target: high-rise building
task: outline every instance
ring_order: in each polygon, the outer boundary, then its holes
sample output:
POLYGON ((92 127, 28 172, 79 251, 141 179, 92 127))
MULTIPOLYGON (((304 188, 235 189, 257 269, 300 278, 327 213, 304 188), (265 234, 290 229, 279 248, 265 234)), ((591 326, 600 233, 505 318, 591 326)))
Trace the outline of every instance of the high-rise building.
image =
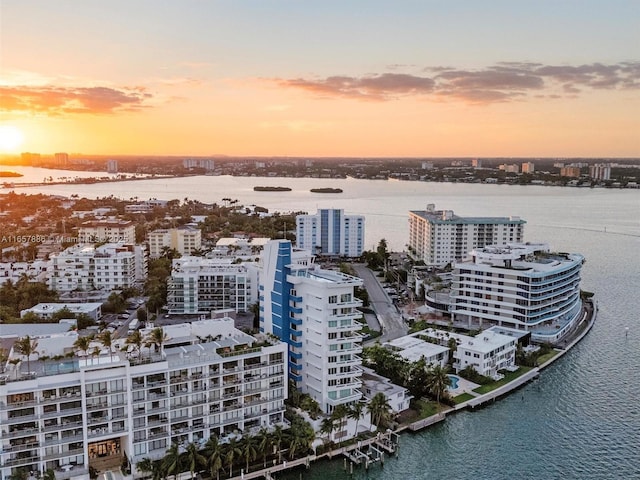
POLYGON ((546 244, 511 244, 478 248, 471 252, 472 260, 454 265, 451 293, 452 304, 450 311, 454 320, 468 322, 470 327, 482 328, 488 324, 502 326, 532 332, 532 339, 542 342, 555 342, 573 328, 581 312, 580 285, 580 274, 584 257, 578 254, 552 253, 546 244))
POLYGON ((576 178, 580 177, 581 171, 580 167, 572 166, 565 166, 567 167, 562 167, 560 170, 560 175, 564 177, 569 177, 576 178))
POLYGON ((167 306, 169 314, 204 314, 215 310, 232 309, 237 312, 245 312, 250 310, 250 306, 257 301, 257 269, 253 265, 241 264, 235 264, 217 259, 207 259, 200 257, 183 257, 173 260, 171 276, 167 283, 167 306))
POLYGON ((288 375, 302 392, 307 393, 317 402, 325 413, 331 413, 337 405, 355 402, 361 398, 361 356, 363 335, 359 333, 362 314, 356 309, 363 303, 354 296, 354 288, 363 284, 361 279, 335 271, 321 269, 313 264, 313 258, 305 251, 294 251, 290 242, 286 240, 273 240, 265 245, 262 258, 262 269, 260 277, 260 331, 273 334, 288 344, 288 375))
POLYGON ((596 164, 589 166, 589 176, 594 179, 601 180, 610 180, 611 172, 611 164, 596 164))
POLYGON ((69 161, 69 157, 67 153, 61 153, 63 152, 59 153, 55 153, 54 156, 54 161, 57 167, 62 167, 67 165, 69 161))
POLYGON ((521 164, 522 169, 522 173, 533 173, 535 170, 535 164, 532 162, 525 162, 521 164))
POLYGON ((315 215, 297 215, 296 222, 297 248, 323 255, 337 255, 351 257, 359 257, 364 250, 365 220, 364 216, 358 215, 345 215, 343 209, 319 209, 315 215))
POLYGON ((107 172, 110 173, 118 173, 118 161, 114 159, 110 159, 108 160, 107 161, 107 172))
POLYGON ((41 155, 38 153, 25 152, 21 153, 21 163, 25 165, 29 165, 36 166, 40 165, 41 161, 41 155))
POLYGON ((115 242, 121 242, 127 244, 135 244, 136 239, 135 234, 135 224, 130 221, 115 219, 109 219, 105 220, 87 221, 79 226, 78 237, 78 243, 115 242))
POLYGON ((422 260, 428 265, 443 265, 464 259, 471 250, 494 244, 505 244, 511 242, 522 242, 525 221, 517 217, 461 217, 454 215, 453 211, 445 210, 437 211, 434 204, 427 204, 427 211, 409 211, 409 253, 416 260, 422 260))
MULTIPOLYGON (((250 336, 234 328, 233 319, 227 317, 163 328, 167 339, 159 348, 143 346, 138 350, 125 343, 124 339, 116 340, 110 349, 94 340, 90 346, 91 355, 73 346, 78 338, 77 332, 32 337, 37 339, 41 358, 37 361, 18 354, 14 346, 9 349, 10 371, 0 374, 0 479, 10 479, 22 472, 43 473, 51 468, 57 479, 88 479, 90 468, 100 473, 118 469, 126 461, 136 473, 136 465, 144 459, 161 460, 170 446, 196 444, 200 448, 214 435, 224 444, 240 432, 245 436, 255 435, 263 428, 269 431, 278 426, 286 427, 284 400, 287 396, 286 365, 286 345, 262 335, 250 336), (44 360, 45 353, 57 360, 44 360)), ((3 345, 13 345, 17 337, 11 339, 3 338, 3 345)))

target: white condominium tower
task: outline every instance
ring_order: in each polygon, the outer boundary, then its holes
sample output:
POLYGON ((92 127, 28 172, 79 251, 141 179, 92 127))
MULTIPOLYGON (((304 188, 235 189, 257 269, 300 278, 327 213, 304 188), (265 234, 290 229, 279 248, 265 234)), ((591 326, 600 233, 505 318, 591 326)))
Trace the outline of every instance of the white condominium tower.
POLYGON ((454 320, 468 322, 470 327, 483 327, 487 324, 508 327, 532 332, 532 339, 543 342, 556 342, 573 327, 580 316, 582 304, 580 294, 581 269, 584 257, 578 254, 552 253, 546 244, 512 244, 500 246, 490 246, 472 251, 472 261, 455 264, 451 292, 451 313, 454 320))
POLYGON ((416 260, 422 260, 428 265, 442 265, 463 260, 471 250, 489 245, 496 245, 522 242, 525 221, 517 217, 461 217, 454 215, 453 211, 447 210, 436 211, 434 204, 427 204, 427 211, 409 211, 409 253, 416 260))
POLYGON ((337 255, 351 257, 359 257, 364 249, 365 219, 362 215, 345 215, 343 209, 319 209, 315 215, 296 215, 296 228, 297 248, 324 255, 337 255))
POLYGON ((275 335, 288 344, 288 376, 302 392, 307 393, 317 402, 325 413, 331 413, 337 405, 353 403, 361 398, 361 343, 363 335, 358 332, 363 327, 358 321, 362 315, 357 309, 363 303, 354 296, 354 288, 363 284, 361 279, 335 271, 325 270, 315 266, 308 252, 293 251, 291 243, 285 240, 274 240, 267 244, 263 252, 263 268, 260 281, 260 330, 275 335))
POLYGON ((286 344, 262 336, 252 337, 234 328, 232 319, 228 317, 170 327, 164 346, 121 351, 123 340, 110 351, 95 342, 90 345, 100 351, 97 356, 75 348, 76 332, 37 338, 39 349, 53 355, 72 354, 61 359, 44 361, 18 355, 14 346, 9 352, 8 370, 0 375, 0 479, 15 478, 21 470, 41 477, 49 469, 54 470, 56 479, 88 480, 90 466, 100 472, 117 469, 126 461, 135 473, 137 463, 146 458, 154 460, 164 458, 167 450, 174 443, 184 447, 193 442, 201 448, 210 436, 217 435, 223 443, 241 431, 245 435, 255 435, 262 428, 271 429, 278 425, 286 426, 284 415, 286 393, 286 344))

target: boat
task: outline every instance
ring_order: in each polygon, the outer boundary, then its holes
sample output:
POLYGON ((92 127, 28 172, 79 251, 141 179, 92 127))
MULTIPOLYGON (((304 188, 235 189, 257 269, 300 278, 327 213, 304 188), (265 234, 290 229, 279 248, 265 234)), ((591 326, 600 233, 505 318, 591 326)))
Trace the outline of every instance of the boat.
POLYGON ((254 191, 273 192, 291 191, 292 189, 288 187, 274 186, 254 186, 253 189, 254 191))
POLYGON ((310 189, 310 192, 315 193, 342 193, 343 191, 342 189, 338 188, 314 188, 310 189))

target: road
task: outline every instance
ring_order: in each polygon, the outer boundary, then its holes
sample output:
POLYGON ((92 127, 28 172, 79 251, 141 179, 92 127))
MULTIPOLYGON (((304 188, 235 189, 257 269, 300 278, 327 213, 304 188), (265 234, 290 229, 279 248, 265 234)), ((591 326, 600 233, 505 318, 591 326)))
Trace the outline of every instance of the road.
POLYGON ((363 264, 353 264, 356 275, 363 280, 366 289, 369 295, 370 306, 376 313, 378 319, 382 327, 382 336, 373 340, 383 342, 390 340, 406 335, 409 331, 403 319, 401 314, 381 285, 375 273, 369 269, 363 264))

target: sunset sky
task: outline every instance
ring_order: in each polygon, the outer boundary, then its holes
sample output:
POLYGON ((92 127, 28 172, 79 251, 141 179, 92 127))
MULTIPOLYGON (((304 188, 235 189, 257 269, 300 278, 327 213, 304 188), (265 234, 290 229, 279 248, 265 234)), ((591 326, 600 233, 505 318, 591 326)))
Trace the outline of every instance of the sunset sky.
POLYGON ((419 0, 376 1, 230 0, 221 1, 161 0, 0 0, 0 153, 27 151, 48 154, 59 151, 97 154, 341 156, 531 156, 640 157, 640 0, 437 1, 419 0))

